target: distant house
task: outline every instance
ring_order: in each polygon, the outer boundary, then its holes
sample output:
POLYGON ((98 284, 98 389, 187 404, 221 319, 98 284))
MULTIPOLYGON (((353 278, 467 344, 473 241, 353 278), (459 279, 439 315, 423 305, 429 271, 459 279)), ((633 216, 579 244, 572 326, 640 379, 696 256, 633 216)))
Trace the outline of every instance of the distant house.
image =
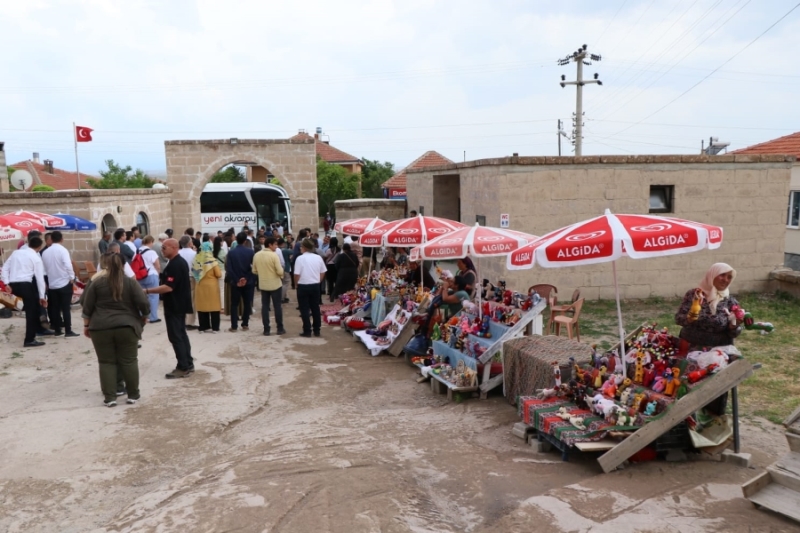
POLYGON ((360 174, 362 170, 363 164, 360 159, 330 145, 330 142, 320 139, 320 134, 316 133, 313 137, 301 129, 298 133, 290 138, 292 140, 302 140, 315 139, 316 154, 327 163, 334 164, 341 166, 352 173, 360 174))
MULTIPOLYGON (((8 166, 16 170, 27 170, 33 177, 33 186, 40 185, 47 185, 52 187, 56 190, 69 190, 78 189, 78 180, 77 173, 64 170, 54 167, 53 161, 47 159, 40 161, 38 153, 34 153, 32 159, 16 163, 8 166)), ((81 173, 81 181, 80 188, 85 189, 91 188, 86 179, 93 176, 81 173)), ((11 186, 15 186, 13 173, 10 178, 11 186)))
POLYGON ((384 197, 388 199, 402 199, 406 198, 407 184, 406 172, 411 169, 420 169, 430 167, 440 166, 453 163, 454 162, 435 151, 428 151, 408 165, 381 185, 384 191, 384 197))
MULTIPOLYGON (((785 257, 785 265, 795 270, 800 270, 800 162, 796 161, 791 171, 790 188, 786 218, 785 257)), ((731 152, 735 154, 773 155, 792 155, 800 160, 800 131, 785 136, 731 152)))

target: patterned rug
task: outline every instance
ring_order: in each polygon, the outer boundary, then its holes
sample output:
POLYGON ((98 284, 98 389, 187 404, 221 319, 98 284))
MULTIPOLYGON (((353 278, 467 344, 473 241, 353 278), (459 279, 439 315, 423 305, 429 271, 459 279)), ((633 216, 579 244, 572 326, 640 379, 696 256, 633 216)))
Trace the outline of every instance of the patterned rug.
POLYGON ((554 436, 571 447, 577 442, 586 442, 602 440, 612 430, 639 429, 634 428, 614 426, 603 419, 565 399, 559 398, 538 399, 530 397, 520 397, 518 404, 518 412, 524 423, 534 427, 538 431, 554 436), (568 413, 583 418, 586 429, 581 430, 573 426, 571 422, 561 419, 557 414, 560 407, 565 407, 568 413))

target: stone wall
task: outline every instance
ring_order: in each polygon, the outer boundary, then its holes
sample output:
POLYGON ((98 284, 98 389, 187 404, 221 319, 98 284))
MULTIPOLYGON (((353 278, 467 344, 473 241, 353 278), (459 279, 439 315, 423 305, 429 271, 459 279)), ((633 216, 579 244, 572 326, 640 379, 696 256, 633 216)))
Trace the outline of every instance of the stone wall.
MULTIPOLYGON (((81 190, 49 192, 17 192, 0 194, 0 213, 23 209, 53 214, 57 212, 79 216, 96 223, 98 227, 96 231, 80 232, 64 232, 64 243, 68 250, 72 251, 74 260, 96 262, 99 257, 97 244, 101 237, 102 220, 107 216, 113 217, 116 226, 129 230, 137 224, 137 215, 141 212, 147 216, 150 232, 154 237, 168 228, 172 227, 172 213, 171 206, 172 192, 168 189, 119 189, 115 190, 81 190)), ((16 248, 16 241, 2 244, 7 253, 16 248)), ((179 235, 182 230, 175 230, 179 235)))
POLYGON ((265 168, 279 180, 291 198, 292 210, 292 224, 294 228, 315 227, 317 220, 316 151, 313 139, 303 140, 263 140, 231 139, 225 140, 211 140, 165 141, 167 173, 167 183, 173 191, 173 225, 181 231, 189 227, 200 228, 200 194, 214 173, 228 164, 239 162, 255 163, 265 168))
POLYGON ((9 192, 9 179, 6 160, 6 156, 4 150, 3 143, 0 143, 0 193, 9 192))
POLYGON ((351 200, 340 200, 335 202, 335 208, 336 218, 338 222, 356 218, 372 218, 377 217, 385 221, 389 221, 398 220, 406 217, 406 200, 372 199, 353 199, 351 200))
MULTIPOLYGON (((724 244, 717 250, 650 260, 632 260, 624 258, 618 262, 618 279, 623 297, 676 296, 695 286, 709 266, 716 262, 728 262, 738 271, 733 291, 763 290, 767 288, 770 271, 783 264, 786 206, 793 157, 784 156, 722 155, 709 156, 512 157, 459 163, 433 169, 408 170, 408 202, 410 206, 423 206, 426 214, 436 212, 434 186, 437 176, 460 174, 461 222, 474 225, 476 215, 485 215, 488 226, 500 226, 500 213, 510 213, 510 228, 540 235, 567 225, 601 215, 606 207, 617 213, 648 213, 650 185, 674 185, 674 216, 723 226, 724 244)), ((563 299, 578 287, 588 299, 612 298, 614 294, 611 264, 559 269, 545 269, 538 266, 526 271, 507 271, 504 257, 478 260, 480 278, 504 279, 515 289, 526 289, 537 282, 556 285, 563 299)))

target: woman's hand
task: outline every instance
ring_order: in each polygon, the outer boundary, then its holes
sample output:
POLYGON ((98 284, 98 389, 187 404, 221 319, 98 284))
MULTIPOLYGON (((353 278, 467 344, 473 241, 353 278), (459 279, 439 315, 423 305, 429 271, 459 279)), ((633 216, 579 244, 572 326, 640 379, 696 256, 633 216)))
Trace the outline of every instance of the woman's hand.
POLYGON ((83 329, 83 333, 85 337, 90 338, 90 334, 89 327, 85 325, 83 329))
POLYGON ((736 318, 735 316, 729 309, 725 308, 724 311, 728 319, 728 324, 731 329, 735 329, 737 326, 736 318))

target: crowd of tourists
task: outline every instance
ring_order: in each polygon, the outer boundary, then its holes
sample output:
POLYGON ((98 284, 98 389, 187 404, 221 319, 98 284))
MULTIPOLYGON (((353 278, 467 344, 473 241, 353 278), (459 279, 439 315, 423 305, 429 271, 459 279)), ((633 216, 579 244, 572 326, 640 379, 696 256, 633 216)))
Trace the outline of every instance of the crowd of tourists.
POLYGON ((101 389, 105 406, 116 406, 118 397, 126 394, 129 405, 139 401, 138 351, 146 324, 159 323, 159 301, 168 337, 177 358, 176 367, 165 376, 170 379, 191 377, 195 370, 189 331, 212 334, 221 332, 221 314, 230 315, 229 333, 249 330, 257 290, 260 294, 262 333, 265 337, 274 334, 285 335, 283 305, 290 303, 290 290, 295 290, 297 309, 302 320, 301 337, 321 336, 321 306, 326 293, 331 300, 355 286, 362 262, 361 247, 348 237, 340 247, 338 238, 323 232, 323 237, 307 228, 300 230, 296 239, 280 222, 255 230, 245 226, 239 233, 232 228, 212 234, 186 229, 182 236, 175 236, 171 228, 156 236, 140 234, 138 227, 105 232, 98 244, 100 260, 95 273, 82 284, 60 230, 43 235, 33 230, 3 264, 1 290, 22 300, 26 319, 24 348, 44 347, 46 336, 80 337, 72 324, 71 307, 77 286, 82 288, 80 299, 83 335, 91 339, 98 359, 101 389))

